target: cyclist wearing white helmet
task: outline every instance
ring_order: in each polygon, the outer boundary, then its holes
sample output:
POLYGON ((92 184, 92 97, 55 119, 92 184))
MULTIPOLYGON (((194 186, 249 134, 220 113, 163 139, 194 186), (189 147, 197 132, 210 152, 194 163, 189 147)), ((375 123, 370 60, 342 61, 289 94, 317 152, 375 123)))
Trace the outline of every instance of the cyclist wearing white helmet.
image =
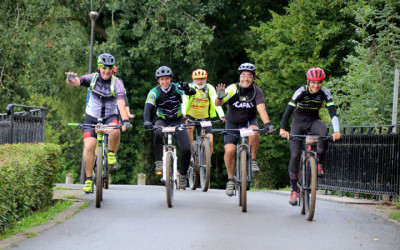
MULTIPOLYGON (((110 53, 104 53, 98 56, 98 72, 90 74, 84 75, 78 78, 74 72, 65 72, 67 77, 66 81, 69 86, 81 86, 89 88, 89 92, 86 104, 84 124, 97 124, 97 118, 105 118, 104 123, 114 125, 119 124, 118 108, 122 118, 122 130, 124 131, 130 127, 129 119, 125 107, 125 92, 122 80, 112 75, 112 71, 115 64, 115 59, 110 53)), ((84 144, 84 149, 83 156, 86 168, 86 180, 83 190, 87 193, 92 192, 92 174, 96 144, 97 143, 95 129, 91 128, 85 128, 83 132, 84 144)), ((120 138, 120 131, 116 129, 109 132, 109 152, 107 156, 108 165, 112 166, 116 164, 115 151, 120 138)))
MULTIPOLYGON (((216 107, 228 102, 228 107, 226 117, 225 129, 236 129, 243 128, 258 129, 257 111, 263 123, 265 130, 271 133, 274 129, 270 122, 269 117, 265 109, 265 102, 264 95, 261 89, 254 84, 256 69, 254 65, 250 63, 243 63, 238 67, 240 83, 231 84, 225 90, 225 84, 219 84, 217 87, 217 98, 215 101, 216 107)), ((225 152, 224 159, 228 175, 228 181, 226 187, 226 194, 229 196, 233 196, 234 182, 235 154, 236 150, 236 145, 238 141, 237 137, 230 135, 224 135, 225 152)), ((251 147, 251 161, 253 174, 257 174, 259 171, 259 167, 256 160, 256 156, 259 144, 259 134, 257 133, 249 137, 249 143, 251 147)))
MULTIPOLYGON (((143 115, 144 119, 144 127, 151 130, 152 126, 151 118, 153 109, 157 108, 157 117, 154 125, 157 127, 175 126, 180 124, 184 124, 184 119, 182 115, 182 98, 183 92, 188 95, 192 95, 195 94, 195 90, 189 87, 188 82, 174 83, 172 82, 173 72, 168 66, 161 66, 156 71, 155 77, 160 86, 151 89, 147 96, 143 115)), ((179 188, 183 191, 186 187, 187 183, 186 174, 188 170, 190 162, 190 142, 187 130, 183 129, 184 130, 177 130, 174 135, 175 139, 181 150, 181 164, 179 188)), ((162 174, 163 135, 161 131, 156 131, 154 138, 154 147, 156 158, 156 174, 162 174)))

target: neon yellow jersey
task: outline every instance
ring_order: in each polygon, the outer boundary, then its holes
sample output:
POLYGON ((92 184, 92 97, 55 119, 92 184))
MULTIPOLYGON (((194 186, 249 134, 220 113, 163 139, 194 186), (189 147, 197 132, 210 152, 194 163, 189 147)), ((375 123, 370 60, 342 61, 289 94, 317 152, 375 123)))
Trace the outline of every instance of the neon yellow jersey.
POLYGON ((186 114, 196 119, 200 119, 209 118, 209 110, 210 104, 209 99, 207 95, 204 90, 199 90, 197 89, 189 108, 186 114))

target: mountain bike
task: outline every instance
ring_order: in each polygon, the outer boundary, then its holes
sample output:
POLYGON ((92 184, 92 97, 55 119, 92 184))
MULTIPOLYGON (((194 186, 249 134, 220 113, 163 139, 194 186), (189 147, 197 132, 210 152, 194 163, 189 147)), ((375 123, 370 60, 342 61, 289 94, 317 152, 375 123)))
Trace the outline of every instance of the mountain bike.
POLYGON ((195 190, 199 182, 200 182, 201 189, 203 192, 207 192, 209 187, 210 182, 211 160, 211 150, 210 139, 206 135, 206 127, 212 127, 212 124, 219 124, 223 122, 220 120, 215 121, 189 121, 188 126, 194 126, 196 138, 192 143, 191 153, 193 162, 189 165, 188 174, 189 186, 191 190, 195 190))
MULTIPOLYGON (((102 188, 108 189, 109 185, 109 168, 107 160, 108 146, 108 140, 109 132, 114 129, 120 129, 122 125, 111 125, 103 124, 103 118, 98 118, 98 124, 86 124, 72 123, 68 123, 69 126, 75 126, 82 130, 87 127, 94 127, 97 135, 97 146, 93 170, 94 171, 93 180, 93 185, 96 185, 96 207, 99 208, 103 197, 102 194, 102 188)), ((93 186, 92 188, 92 194, 93 192, 93 186)))
POLYGON ((253 129, 243 128, 241 129, 212 129, 217 134, 228 134, 236 137, 240 139, 240 143, 236 147, 236 162, 234 176, 235 187, 235 191, 234 195, 236 195, 236 191, 239 193, 238 198, 239 204, 242 208, 242 212, 247 212, 247 190, 252 180, 251 172, 252 174, 251 159, 251 148, 248 142, 248 137, 255 134, 253 132, 265 132, 265 129, 253 129), (237 130, 241 134, 231 133, 237 130))
POLYGON ((178 170, 177 161, 176 147, 173 141, 173 136, 176 130, 186 129, 187 124, 180 124, 175 126, 159 127, 155 127, 148 129, 149 131, 154 130, 160 130, 163 134, 163 155, 162 159, 163 163, 163 171, 161 181, 165 182, 167 203, 168 207, 172 207, 174 189, 179 189, 179 185, 178 180, 179 174, 178 170))
POLYGON ((317 172, 318 156, 317 152, 316 145, 319 139, 325 139, 332 138, 332 136, 319 136, 307 134, 308 135, 294 135, 290 134, 289 139, 294 140, 303 140, 303 147, 301 155, 299 170, 299 177, 297 185, 299 189, 299 197, 298 206, 300 206, 300 210, 301 214, 305 214, 308 221, 312 221, 314 216, 316 204, 317 180, 317 172))

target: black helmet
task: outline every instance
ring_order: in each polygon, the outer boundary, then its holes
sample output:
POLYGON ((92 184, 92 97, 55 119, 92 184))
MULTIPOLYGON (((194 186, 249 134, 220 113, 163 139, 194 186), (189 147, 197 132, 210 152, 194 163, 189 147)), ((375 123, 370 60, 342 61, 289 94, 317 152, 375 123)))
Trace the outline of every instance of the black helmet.
POLYGON ((252 73, 254 77, 256 73, 256 69, 254 65, 250 63, 243 63, 239 66, 238 70, 240 75, 243 71, 248 71, 252 73))
POLYGON ((159 80, 157 79, 163 76, 169 76, 173 77, 173 73, 171 69, 169 67, 165 66, 163 66, 159 67, 156 71, 155 76, 156 80, 159 80))
POLYGON ((115 63, 115 59, 111 54, 107 53, 102 53, 104 54, 99 55, 97 63, 98 63, 98 66, 113 66, 115 63))

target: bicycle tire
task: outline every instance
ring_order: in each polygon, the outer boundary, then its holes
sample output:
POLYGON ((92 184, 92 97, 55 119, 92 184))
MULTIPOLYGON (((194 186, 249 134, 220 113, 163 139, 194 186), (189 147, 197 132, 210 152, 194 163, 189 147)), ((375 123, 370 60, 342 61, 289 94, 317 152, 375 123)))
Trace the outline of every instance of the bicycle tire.
POLYGON ((197 187, 199 182, 199 173, 198 169, 199 163, 199 159, 197 156, 196 149, 197 151, 197 145, 196 141, 193 141, 192 144, 192 150, 193 164, 195 165, 190 164, 188 171, 188 174, 189 186, 191 190, 196 190, 197 187))
POLYGON ((167 204, 169 208, 172 207, 173 196, 174 186, 173 173, 173 169, 172 165, 173 161, 172 156, 170 152, 167 152, 165 156, 166 156, 166 170, 165 168, 166 174, 166 181, 165 179, 166 192, 167 204))
POLYGON ((242 208, 242 212, 247 212, 247 168, 248 164, 247 153, 245 150, 241 150, 240 153, 240 165, 241 177, 240 190, 241 204, 242 208))
POLYGON ((200 156, 203 161, 206 161, 202 163, 199 169, 200 177, 200 182, 201 188, 203 192, 207 192, 210 184, 211 158, 211 154, 210 143, 208 139, 206 139, 202 142, 201 147, 200 156))
POLYGON ((298 175, 299 180, 297 184, 297 185, 299 192, 299 199, 300 213, 304 215, 305 213, 305 193, 304 195, 305 190, 303 188, 303 184, 302 186, 303 180, 303 176, 302 174, 305 170, 305 168, 303 164, 303 155, 300 160, 299 169, 299 177, 298 175))
POLYGON ((314 216, 315 210, 316 200, 317 178, 317 166, 315 158, 313 156, 309 156, 307 160, 306 168, 307 178, 306 176, 307 181, 306 183, 308 188, 305 191, 305 213, 308 221, 312 221, 314 216))
POLYGON ((96 171, 96 208, 100 208, 101 207, 102 193, 102 170, 103 166, 102 147, 97 147, 97 152, 96 171))

